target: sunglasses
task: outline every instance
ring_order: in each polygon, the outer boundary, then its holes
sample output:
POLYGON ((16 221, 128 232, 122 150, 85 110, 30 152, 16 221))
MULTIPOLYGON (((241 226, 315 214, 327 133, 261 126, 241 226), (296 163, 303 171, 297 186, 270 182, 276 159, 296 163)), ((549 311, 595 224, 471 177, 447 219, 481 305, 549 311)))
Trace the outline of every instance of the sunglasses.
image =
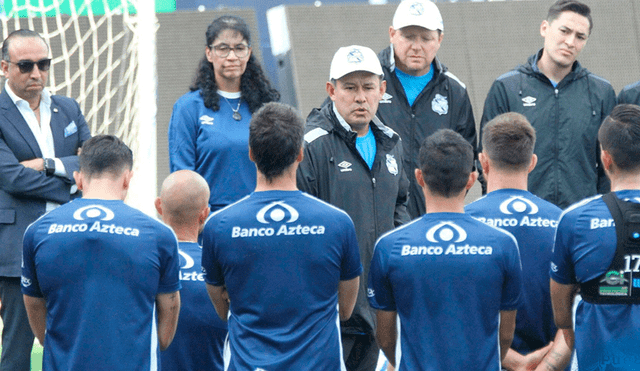
POLYGON ((21 73, 30 73, 33 69, 35 64, 37 64, 39 71, 47 71, 50 69, 51 59, 42 59, 36 62, 32 61, 26 61, 14 62, 6 61, 9 63, 14 64, 18 66, 21 73))

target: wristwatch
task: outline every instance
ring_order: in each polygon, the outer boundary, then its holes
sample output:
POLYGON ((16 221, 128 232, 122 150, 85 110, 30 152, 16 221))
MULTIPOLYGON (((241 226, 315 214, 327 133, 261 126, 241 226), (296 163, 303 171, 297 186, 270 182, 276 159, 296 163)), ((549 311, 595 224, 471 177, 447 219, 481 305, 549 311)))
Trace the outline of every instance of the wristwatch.
POLYGON ((44 170, 46 175, 49 176, 54 175, 55 171, 55 162, 53 159, 49 158, 43 158, 44 164, 44 170))

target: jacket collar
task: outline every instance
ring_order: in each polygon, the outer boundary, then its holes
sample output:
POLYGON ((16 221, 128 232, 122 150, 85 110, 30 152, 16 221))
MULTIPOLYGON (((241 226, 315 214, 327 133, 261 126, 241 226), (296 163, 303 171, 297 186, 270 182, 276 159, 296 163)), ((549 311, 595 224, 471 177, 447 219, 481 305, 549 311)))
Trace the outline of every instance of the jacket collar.
MULTIPOLYGON (((530 74, 542 75, 545 79, 549 79, 538 69, 537 63, 540 59, 543 53, 543 47, 538 52, 534 54, 529 57, 526 64, 522 66, 521 70, 525 73, 530 74)), ((577 60, 573 63, 571 72, 563 79, 569 81, 573 80, 588 74, 588 70, 582 67, 580 63, 577 60)))

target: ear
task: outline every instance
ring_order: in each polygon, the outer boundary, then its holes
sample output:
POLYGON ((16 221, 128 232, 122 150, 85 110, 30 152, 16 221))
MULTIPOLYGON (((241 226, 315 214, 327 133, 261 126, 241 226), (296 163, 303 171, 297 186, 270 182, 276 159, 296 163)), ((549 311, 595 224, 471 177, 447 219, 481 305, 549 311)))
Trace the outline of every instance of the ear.
POLYGON ((300 150, 298 156, 296 160, 299 163, 303 161, 304 157, 304 147, 302 146, 301 145, 300 150))
POLYGON ((251 148, 252 147, 249 147, 249 151, 248 154, 251 161, 255 163, 255 162, 251 148))
POLYGON ((477 179, 478 175, 478 173, 477 171, 473 171, 469 174, 469 178, 467 183, 465 187, 465 190, 467 190, 471 189, 477 179))
POLYGON ((550 26, 549 22, 547 20, 543 20, 540 27, 540 33, 542 37, 546 37, 548 29, 550 26))
POLYGON ((611 167, 613 163, 613 160, 611 155, 608 151, 604 150, 601 147, 601 161, 603 165, 603 168, 607 171, 611 171, 611 167))
POLYGON ((207 60, 211 63, 213 63, 214 57, 214 53, 213 49, 208 46, 206 46, 205 49, 205 53, 207 60))
POLYGON ((488 156, 483 152, 478 153, 478 159, 481 165, 484 175, 487 176, 490 172, 491 168, 489 162, 488 156))
MULTIPOLYGON (((335 87, 329 80, 326 84, 326 90, 328 94, 332 101, 335 101, 335 87)), ((336 83, 337 85, 337 80, 336 83)))
POLYGON ((398 31, 396 30, 391 26, 389 28, 389 33, 390 43, 393 43, 393 39, 395 35, 398 31))
POLYGON ((133 176, 133 171, 131 170, 126 170, 126 171, 123 178, 123 188, 124 190, 128 190, 131 180, 133 176))
POLYGON ((208 205, 208 203, 201 211, 199 215, 199 222, 201 227, 202 227, 210 213, 210 209, 208 205))
POLYGON ((417 182, 421 188, 426 188, 426 186, 421 169, 417 168, 416 168, 414 172, 417 182))
POLYGON ((385 94, 387 85, 387 81, 383 79, 380 84, 380 100, 381 100, 383 95, 385 94))
POLYGON ((81 173, 77 171, 74 171, 73 173, 73 177, 77 187, 79 191, 82 191, 83 189, 83 177, 81 173))
POLYGON ((529 173, 534 169, 537 164, 538 158, 536 154, 533 154, 532 156, 531 163, 529 167, 528 172, 529 173))
POLYGON ((9 64, 7 61, 3 60, 0 63, 1 68, 3 73, 6 79, 6 76, 8 76, 8 72, 9 64))
POLYGON ((155 200, 154 204, 157 212, 160 216, 163 216, 162 208, 161 204, 162 204, 160 196, 159 198, 158 196, 155 200))

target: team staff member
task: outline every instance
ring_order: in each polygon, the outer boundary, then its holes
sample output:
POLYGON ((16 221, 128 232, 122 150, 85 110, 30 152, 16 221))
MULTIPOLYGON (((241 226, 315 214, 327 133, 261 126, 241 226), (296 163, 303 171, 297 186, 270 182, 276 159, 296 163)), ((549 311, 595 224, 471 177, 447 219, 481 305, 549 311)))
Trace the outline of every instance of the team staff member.
POLYGON ((636 104, 636 105, 640 104, 640 81, 626 86, 620 91, 617 100, 617 104, 636 104))
POLYGON ((474 159, 473 147, 461 136, 450 129, 441 129, 425 140, 420 152, 420 168, 414 171, 424 192, 427 212, 424 216, 381 237, 377 242, 369 276, 368 295, 371 306, 377 310, 377 339, 388 360, 399 370, 498 370, 512 340, 521 287, 521 267, 516 239, 508 232, 488 226, 464 213, 464 200, 466 192, 476 180, 476 173, 472 171, 474 159))
POLYGON ((402 157, 402 143, 398 135, 375 116, 379 102, 385 90, 382 68, 374 52, 370 48, 354 45, 341 48, 335 53, 330 69, 330 81, 326 83, 326 90, 332 102, 312 111, 307 118, 304 159, 298 168, 297 181, 300 189, 346 211, 354 222, 364 269, 364 275, 353 316, 349 321, 342 323, 342 344, 347 370, 375 370, 379 352, 374 336, 375 326, 374 313, 367 303, 365 285, 375 241, 380 235, 409 220, 406 208, 409 182, 406 177, 402 157))
POLYGON ((574 0, 559 0, 550 7, 547 18, 540 26, 540 33, 544 39, 544 47, 514 70, 499 77, 493 84, 486 99, 480 129, 490 120, 501 113, 516 112, 524 114, 537 132, 537 141, 534 151, 538 157, 538 164, 529 176, 528 189, 534 194, 564 209, 571 204, 589 196, 608 191, 608 184, 602 168, 598 154, 597 132, 603 120, 616 104, 615 92, 609 82, 591 73, 576 60, 590 36, 593 25, 589 6, 574 0))
POLYGON ((75 197, 76 189, 72 175, 78 168, 77 152, 84 141, 91 137, 90 131, 77 102, 70 98, 51 94, 45 87, 51 62, 48 45, 39 33, 29 30, 18 30, 9 34, 3 43, 1 67, 6 80, 0 99, 0 239, 2 243, 0 250, 0 313, 4 327, 2 333, 2 353, 0 357, 0 371, 30 370, 31 364, 30 359, 34 338, 29 326, 20 288, 22 237, 27 226, 45 213, 75 197))
POLYGON ((612 193, 587 199, 566 210, 562 215, 558 225, 551 265, 551 295, 556 325, 564 331, 568 346, 575 344, 579 370, 607 369, 634 370, 640 369, 640 358, 638 351, 640 344, 640 289, 640 258, 637 241, 633 245, 633 233, 637 231, 637 223, 629 233, 624 232, 628 219, 615 217, 619 209, 634 208, 635 215, 640 212, 637 204, 640 199, 640 107, 627 104, 616 106, 600 127, 598 138, 602 147, 601 156, 604 169, 611 182, 612 193), (578 305, 575 315, 575 331, 572 316, 572 308, 574 293, 580 286, 582 299, 578 305))
POLYGON ((184 169, 196 171, 207 180, 211 191, 209 204, 212 210, 216 210, 238 200, 252 191, 256 183, 255 167, 248 157, 248 137, 250 116, 265 103, 279 100, 280 94, 272 87, 252 51, 249 28, 242 18, 226 15, 216 19, 207 27, 206 36, 205 55, 201 61, 190 92, 184 95, 175 103, 168 130, 169 158, 171 172, 184 169))
MULTIPOLYGON (((476 128, 471 104, 465 85, 444 66, 436 56, 443 39, 443 21, 436 4, 426 0, 407 0, 400 3, 395 13, 389 32, 391 45, 378 54, 386 81, 386 92, 380 102, 377 114, 383 122, 396 131, 403 140, 405 169, 418 169, 418 154, 422 141, 437 130, 443 128, 449 128, 461 134, 476 149, 476 128)), ((423 195, 420 187, 414 177, 409 176, 411 184, 408 211, 413 219, 425 213, 423 195)))
POLYGON ((504 360, 503 367, 508 370, 530 370, 541 364, 551 364, 562 369, 567 365, 554 363, 556 359, 572 352, 564 344, 562 332, 558 332, 554 324, 549 291, 549 276, 546 268, 550 262, 555 230, 561 209, 527 191, 528 174, 536 165, 537 157, 533 152, 536 139, 535 130, 523 115, 512 112, 499 115, 487 123, 483 131, 482 143, 483 151, 478 156, 486 177, 488 194, 482 198, 466 206, 464 212, 489 225, 505 229, 516 237, 519 246, 523 273, 522 300, 517 312, 516 325, 513 343, 504 360), (555 338, 553 348, 547 345, 555 338))
POLYGON ((225 351, 225 370, 344 370, 340 349, 339 319, 348 320, 354 307, 362 268, 353 224, 345 212, 297 190, 296 185, 296 170, 303 156, 304 122, 292 108, 278 103, 269 103, 255 113, 250 126, 250 155, 257 168, 257 184, 255 192, 235 203, 213 214, 206 223, 203 233, 202 265, 209 294, 221 319, 228 320, 229 336, 225 351))
POLYGON ((31 328, 44 348, 43 369, 50 370, 156 370, 159 350, 167 349, 175 333, 180 305, 179 261, 176 236, 166 225, 124 204, 132 176, 133 155, 130 149, 114 135, 100 135, 86 141, 79 156, 80 172, 75 172, 74 177, 83 197, 49 212, 30 225, 24 236, 22 279, 22 290, 31 328))
POLYGON ((179 241, 181 292, 181 307, 177 329, 173 342, 161 355, 161 365, 163 371, 199 371, 204 370, 223 371, 223 347, 227 332, 227 323, 218 318, 207 294, 201 269, 202 247, 197 243, 198 236, 209 213, 209 188, 205 180, 198 174, 189 170, 180 170, 169 175, 163 183, 160 195, 156 200, 155 206, 163 221, 173 229, 179 241))

